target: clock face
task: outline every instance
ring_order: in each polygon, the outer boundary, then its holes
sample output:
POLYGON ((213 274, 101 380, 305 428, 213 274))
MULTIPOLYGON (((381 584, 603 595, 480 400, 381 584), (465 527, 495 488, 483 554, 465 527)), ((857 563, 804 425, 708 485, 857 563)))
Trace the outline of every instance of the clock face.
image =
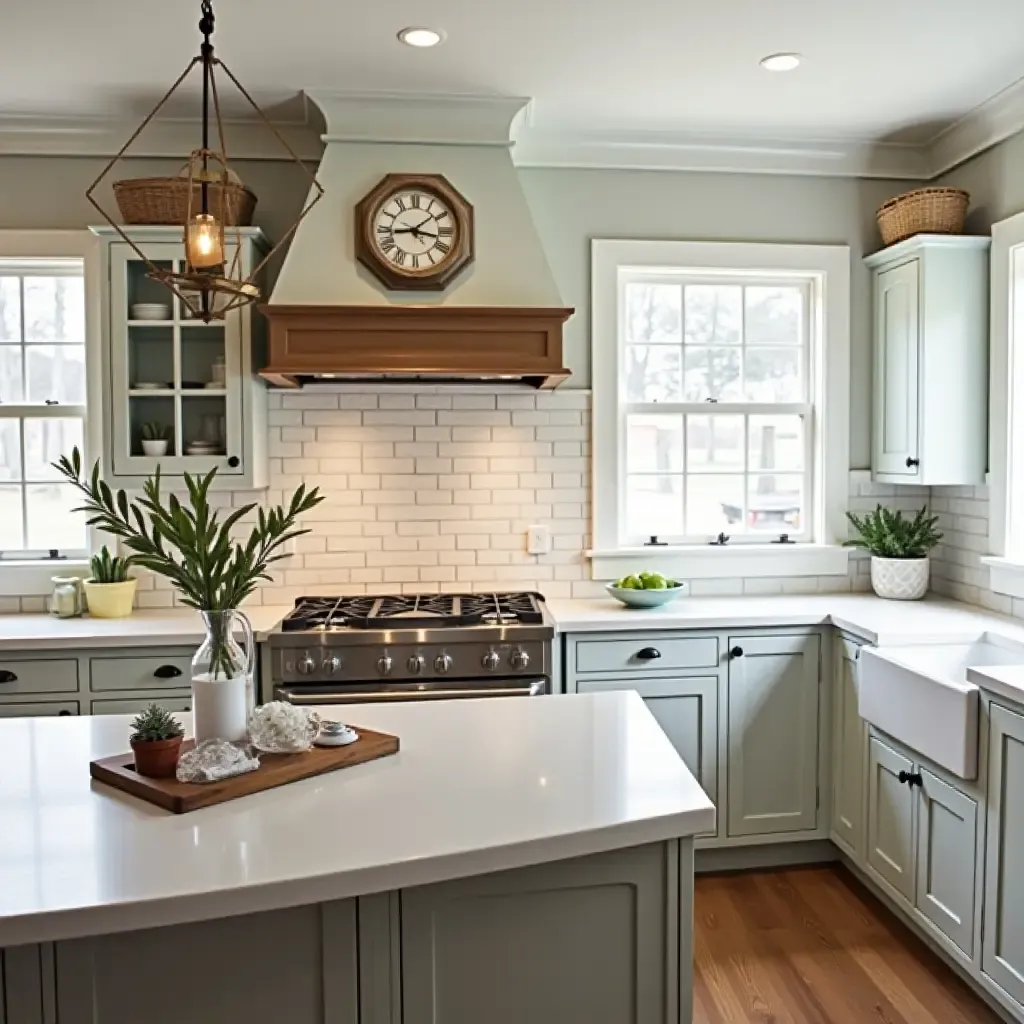
POLYGON ((373 217, 373 242, 381 258, 397 273, 413 277, 428 276, 442 269, 458 245, 459 222, 449 204, 437 195, 420 188, 410 187, 395 192, 386 197, 375 210, 373 217))

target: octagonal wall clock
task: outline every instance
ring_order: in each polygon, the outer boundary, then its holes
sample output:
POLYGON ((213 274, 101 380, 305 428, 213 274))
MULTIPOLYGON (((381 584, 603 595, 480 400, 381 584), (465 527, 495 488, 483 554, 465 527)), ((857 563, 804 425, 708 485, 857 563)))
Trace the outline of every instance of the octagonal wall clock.
POLYGON ((388 288, 394 290, 443 290, 474 258, 473 206, 440 174, 395 174, 387 174, 355 207, 355 251, 357 258, 388 288))

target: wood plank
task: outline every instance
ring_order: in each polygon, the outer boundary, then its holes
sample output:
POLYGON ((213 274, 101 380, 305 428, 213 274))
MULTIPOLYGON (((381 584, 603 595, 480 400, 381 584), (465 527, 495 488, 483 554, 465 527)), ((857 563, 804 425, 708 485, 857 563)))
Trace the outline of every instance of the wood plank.
POLYGON ((946 965, 840 865, 813 868, 698 876, 695 882, 695 943, 694 1024, 741 1024, 747 1022, 782 1024, 956 1024, 999 1024, 1000 1018, 946 965))
MULTIPOLYGON (((90 763, 90 773, 93 778, 175 813, 184 813, 393 754, 399 750, 400 742, 397 736, 358 727, 359 738, 356 742, 340 747, 314 747, 308 752, 284 755, 260 754, 260 768, 255 771, 218 782, 200 784, 179 782, 175 779, 153 779, 137 774, 131 753, 95 760, 90 763)), ((182 752, 192 747, 192 741, 186 741, 182 746, 182 752)))

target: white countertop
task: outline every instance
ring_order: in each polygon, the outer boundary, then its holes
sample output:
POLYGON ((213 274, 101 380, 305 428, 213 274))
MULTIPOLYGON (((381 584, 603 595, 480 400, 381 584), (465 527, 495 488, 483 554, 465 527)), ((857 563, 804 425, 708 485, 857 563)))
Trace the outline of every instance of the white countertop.
POLYGON ((997 666, 969 667, 966 672, 967 681, 993 693, 1019 704, 1024 702, 1024 664, 1014 666, 997 666))
POLYGON ((618 692, 527 700, 472 700, 360 706, 351 710, 351 723, 399 734, 402 747, 396 755, 177 817, 89 779, 88 761, 126 751, 130 716, 0 719, 0 946, 147 927, 348 897, 686 836, 714 828, 715 810, 637 694, 618 692))
MULTIPOLYGON (((138 609, 125 619, 99 619, 88 617, 60 619, 48 614, 0 614, 0 651, 25 651, 58 648, 79 649, 98 647, 115 647, 197 645, 203 640, 204 632, 199 614, 187 608, 162 610, 138 609)), ((250 620, 257 640, 263 640, 290 610, 290 606, 254 606, 242 608, 250 620)))

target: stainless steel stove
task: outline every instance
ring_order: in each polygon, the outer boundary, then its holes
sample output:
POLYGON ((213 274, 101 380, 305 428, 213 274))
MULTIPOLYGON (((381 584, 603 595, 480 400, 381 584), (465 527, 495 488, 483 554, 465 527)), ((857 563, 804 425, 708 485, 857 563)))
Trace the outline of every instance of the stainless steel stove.
POLYGON ((270 639, 273 692, 275 699, 307 704, 493 696, 532 696, 550 692, 553 626, 541 595, 533 593, 479 593, 301 598, 270 639))

